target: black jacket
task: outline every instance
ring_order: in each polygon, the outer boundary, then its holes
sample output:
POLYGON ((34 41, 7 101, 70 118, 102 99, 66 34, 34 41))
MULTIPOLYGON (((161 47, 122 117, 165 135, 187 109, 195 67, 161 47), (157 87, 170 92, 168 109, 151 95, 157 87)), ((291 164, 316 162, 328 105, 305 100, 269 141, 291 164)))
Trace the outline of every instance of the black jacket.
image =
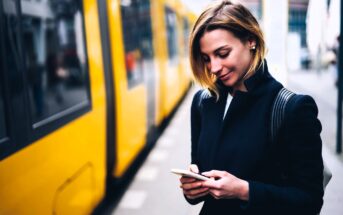
POLYGON ((192 205, 204 200, 204 205, 200 214, 218 215, 223 214, 289 214, 314 215, 320 212, 323 202, 323 190, 322 186, 323 174, 323 163, 321 153, 322 144, 320 136, 321 124, 317 118, 318 110, 314 100, 309 96, 302 95, 293 97, 287 107, 283 126, 275 142, 271 142, 270 132, 271 110, 274 99, 282 85, 269 74, 266 62, 256 73, 244 82, 248 92, 236 92, 224 119, 223 116, 229 88, 220 86, 220 96, 218 102, 214 97, 202 90, 196 93, 193 99, 191 110, 192 163, 197 164, 201 172, 212 170, 223 170, 249 182, 249 202, 238 200, 217 200, 209 195, 200 199, 192 200, 187 199, 192 205))

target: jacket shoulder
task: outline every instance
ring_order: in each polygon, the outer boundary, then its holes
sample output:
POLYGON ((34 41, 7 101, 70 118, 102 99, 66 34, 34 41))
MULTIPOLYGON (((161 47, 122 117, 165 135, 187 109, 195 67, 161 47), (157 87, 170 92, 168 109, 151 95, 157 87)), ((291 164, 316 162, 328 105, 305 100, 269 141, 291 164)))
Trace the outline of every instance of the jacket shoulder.
POLYGON ((294 115, 296 113, 300 113, 298 114, 305 113, 308 111, 311 111, 316 117, 318 113, 318 108, 316 103, 314 99, 310 96, 308 95, 296 94, 292 97, 291 97, 287 105, 286 112, 286 114, 290 115, 294 115))
POLYGON ((212 98, 212 96, 209 90, 205 89, 200 89, 202 90, 199 90, 194 94, 192 104, 193 107, 201 107, 203 103, 203 101, 207 99, 212 98))

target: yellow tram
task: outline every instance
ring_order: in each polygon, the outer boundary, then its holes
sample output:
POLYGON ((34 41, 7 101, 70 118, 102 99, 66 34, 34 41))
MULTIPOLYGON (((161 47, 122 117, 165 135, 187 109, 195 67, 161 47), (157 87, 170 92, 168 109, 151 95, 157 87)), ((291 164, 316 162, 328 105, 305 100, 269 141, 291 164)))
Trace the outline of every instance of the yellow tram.
POLYGON ((188 89, 190 78, 187 51, 188 33, 194 19, 191 13, 177 0, 25 0, 0 0, 0 163, 0 214, 90 214, 104 198, 110 182, 123 177, 138 156, 155 139, 159 127, 172 112, 188 89))

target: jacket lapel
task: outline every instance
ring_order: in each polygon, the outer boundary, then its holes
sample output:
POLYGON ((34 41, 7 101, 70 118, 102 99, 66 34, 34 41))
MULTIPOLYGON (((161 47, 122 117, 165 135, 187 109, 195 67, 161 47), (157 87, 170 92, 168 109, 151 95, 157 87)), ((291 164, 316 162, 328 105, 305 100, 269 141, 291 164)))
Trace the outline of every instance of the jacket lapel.
POLYGON ((244 110, 249 107, 249 102, 251 102, 251 95, 247 94, 249 93, 241 92, 237 92, 235 96, 233 98, 227 112, 222 124, 221 128, 221 132, 222 130, 230 121, 234 120, 235 117, 239 117, 244 110))

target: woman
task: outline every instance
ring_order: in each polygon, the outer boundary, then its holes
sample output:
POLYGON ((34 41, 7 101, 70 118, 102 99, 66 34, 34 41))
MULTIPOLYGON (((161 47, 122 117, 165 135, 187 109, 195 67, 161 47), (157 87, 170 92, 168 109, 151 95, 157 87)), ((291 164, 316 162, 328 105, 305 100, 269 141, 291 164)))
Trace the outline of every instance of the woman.
POLYGON ((265 60, 265 44, 262 32, 255 18, 244 6, 226 1, 222 1, 207 8, 199 17, 192 31, 190 42, 190 55, 192 68, 195 78, 205 89, 195 94, 191 109, 191 128, 192 146, 190 171, 199 172, 216 180, 201 181, 185 177, 180 178, 181 187, 188 202, 194 204, 205 201, 200 214, 290 214, 317 214, 321 210, 323 193, 322 183, 323 177, 323 163, 321 155, 321 125, 317 117, 318 110, 314 100, 309 96, 296 96, 296 100, 287 108, 284 127, 279 133, 277 142, 271 141, 270 136, 270 127, 271 111, 274 99, 283 86, 269 74, 267 64, 265 60))

